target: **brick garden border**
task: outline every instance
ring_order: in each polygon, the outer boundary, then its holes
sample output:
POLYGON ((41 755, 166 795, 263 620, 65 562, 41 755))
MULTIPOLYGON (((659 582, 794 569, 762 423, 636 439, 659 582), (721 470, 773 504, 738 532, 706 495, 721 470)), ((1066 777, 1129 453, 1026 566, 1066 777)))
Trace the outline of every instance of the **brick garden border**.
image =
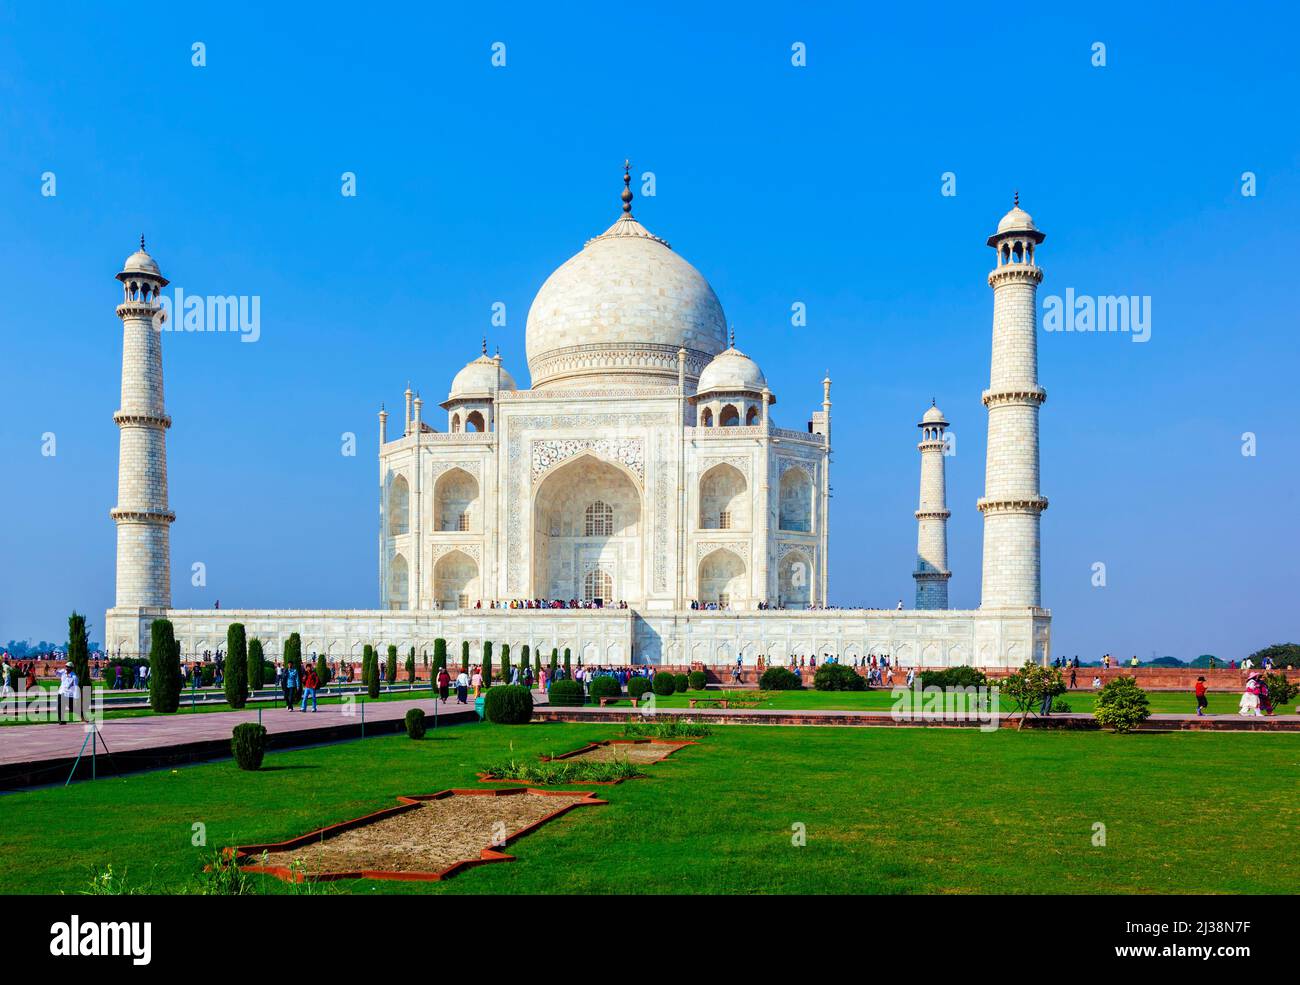
POLYGON ((590 791, 556 791, 527 788, 490 790, 452 788, 425 795, 398 795, 398 805, 322 828, 278 843, 243 845, 225 849, 225 854, 247 872, 268 874, 289 882, 330 881, 365 878, 394 881, 440 881, 471 867, 496 862, 514 861, 516 857, 491 846, 483 847, 478 858, 460 860, 438 871, 397 871, 362 869, 354 871, 313 873, 294 872, 288 866, 245 864, 245 860, 259 856, 264 852, 287 851, 305 846, 419 807, 425 802, 456 796, 510 796, 517 795, 581 797, 519 830, 502 842, 502 848, 546 823, 578 807, 608 804, 590 791))

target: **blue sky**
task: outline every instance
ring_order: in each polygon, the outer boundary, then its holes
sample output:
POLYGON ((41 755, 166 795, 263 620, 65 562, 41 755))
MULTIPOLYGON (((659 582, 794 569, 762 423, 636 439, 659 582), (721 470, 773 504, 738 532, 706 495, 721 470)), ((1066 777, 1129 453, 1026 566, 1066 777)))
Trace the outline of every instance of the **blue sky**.
POLYGON ((275 12, 244 4, 38 7, 0 3, 0 249, 4 483, 0 488, 0 637, 64 638, 69 610, 88 611, 95 640, 112 599, 120 334, 113 276, 143 230, 167 277, 189 293, 261 296, 261 340, 211 334, 164 336, 175 605, 364 608, 376 604, 376 416, 381 400, 398 409, 407 378, 434 405, 485 332, 522 382, 525 312, 545 276, 617 216, 623 157, 656 175, 657 196, 637 201, 636 215, 701 270, 778 395, 777 423, 802 428, 828 366, 834 379, 832 600, 886 606, 912 595, 918 465, 915 423, 933 395, 953 423, 959 451, 949 462, 951 603, 978 604, 985 414, 992 302, 985 242, 1016 188, 1046 234, 1042 296, 1065 292, 1150 296, 1152 336, 1040 334, 1040 379, 1050 395, 1042 413, 1044 601, 1054 612, 1054 652, 1236 656, 1296 635, 1297 317, 1295 270, 1300 209, 1295 11, 1278 7, 1098 4, 1071 15, 1036 6, 749 5, 726 12, 697 4, 483 5, 483 9, 307 7, 275 12), (208 587, 189 586, 193 561, 207 564, 208 587), (357 456, 339 454, 341 432, 358 434, 357 456), (792 302, 807 304, 808 326, 790 326, 792 302), (506 303, 507 326, 489 326, 492 302, 506 303), (343 171, 357 174, 357 197, 339 194, 343 171), (192 43, 206 44, 207 67, 191 65, 192 43), (495 41, 506 43, 506 67, 489 63, 495 41), (806 44, 807 66, 791 65, 793 43, 806 44), (941 195, 942 173, 956 174, 956 196, 941 195), (1257 455, 1242 456, 1242 433, 1256 434, 1257 455), (57 195, 42 196, 42 173, 54 172, 57 195), (43 433, 55 433, 57 455, 41 455, 43 433), (1091 585, 1096 561, 1106 564, 1106 588, 1091 585), (1244 171, 1256 174, 1256 195, 1241 195, 1244 171), (1106 44, 1106 66, 1091 64, 1096 41, 1106 44))

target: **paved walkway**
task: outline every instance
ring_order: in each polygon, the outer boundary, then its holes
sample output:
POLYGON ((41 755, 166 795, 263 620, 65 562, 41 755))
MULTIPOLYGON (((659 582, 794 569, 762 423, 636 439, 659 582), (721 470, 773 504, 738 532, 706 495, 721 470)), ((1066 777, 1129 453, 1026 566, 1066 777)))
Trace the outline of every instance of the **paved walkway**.
MULTIPOLYGON (((258 709, 237 711, 111 719, 99 723, 99 753, 121 758, 123 767, 150 754, 166 755, 169 751, 211 743, 228 743, 233 729, 237 724, 259 721, 258 709)), ((25 764, 38 764, 47 769, 60 762, 65 777, 70 763, 82 749, 88 734, 87 726, 79 722, 60 725, 52 723, 0 727, 0 767, 11 773, 25 764)), ((317 712, 290 711, 282 707, 261 709, 260 723, 269 731, 272 749, 311 742, 307 733, 332 729, 358 731, 363 719, 361 702, 350 704, 320 705, 317 712)), ((438 715, 458 722, 476 720, 473 702, 462 706, 453 699, 445 703, 430 698, 364 703, 364 724, 392 730, 392 723, 403 719, 410 708, 420 707, 432 721, 436 708, 438 715)))

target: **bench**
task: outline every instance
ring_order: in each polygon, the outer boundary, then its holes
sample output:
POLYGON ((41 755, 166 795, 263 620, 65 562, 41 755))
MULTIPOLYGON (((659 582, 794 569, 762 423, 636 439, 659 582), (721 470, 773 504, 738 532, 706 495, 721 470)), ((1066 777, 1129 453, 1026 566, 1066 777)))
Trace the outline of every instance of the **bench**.
POLYGON ((621 696, 599 696, 599 703, 600 707, 605 707, 609 703, 624 700, 630 700, 631 706, 634 708, 638 707, 639 699, 635 697, 629 698, 625 698, 621 696))

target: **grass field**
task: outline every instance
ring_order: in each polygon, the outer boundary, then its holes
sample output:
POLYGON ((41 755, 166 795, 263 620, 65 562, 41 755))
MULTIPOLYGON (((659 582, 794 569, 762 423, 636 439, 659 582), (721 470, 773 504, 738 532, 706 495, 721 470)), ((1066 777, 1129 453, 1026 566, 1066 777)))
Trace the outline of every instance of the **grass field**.
MULTIPOLYGON (((366 893, 512 893, 579 892, 737 893, 845 892, 1058 893, 1293 893, 1300 867, 1293 853, 1254 849, 1291 842, 1300 820, 1294 780, 1300 761, 1300 737, 1288 734, 1188 733, 1118 735, 1069 731, 795 728, 729 726, 649 769, 650 777, 598 790, 610 805, 572 812, 509 847, 519 861, 474 869, 438 885, 360 881, 335 884, 331 891, 366 893), (806 826, 806 847, 792 845, 794 825, 806 826), (1106 847, 1092 845, 1097 823, 1105 824, 1106 847)), ((512 728, 480 724, 442 729, 418 743, 399 735, 269 754, 263 772, 243 774, 229 761, 0 796, 0 892, 82 892, 96 867, 108 864, 130 885, 171 893, 191 885, 212 847, 281 839, 393 804, 397 794, 476 786, 475 770, 505 757, 560 752, 618 733, 613 726, 544 723, 512 728), (208 848, 193 847, 195 823, 205 825, 208 848)), ((259 890, 285 893, 285 883, 259 877, 259 890)))
MULTIPOLYGON (((767 693, 771 698, 758 704, 761 708, 811 710, 869 710, 888 711, 894 703, 890 688, 861 692, 822 692, 810 689, 767 693)), ((1189 692, 1147 691, 1151 712, 1156 713, 1194 714, 1196 709, 1194 694, 1189 692)), ((1208 698, 1210 714, 1237 713, 1241 693, 1209 693, 1208 698)), ((685 692, 655 699, 659 707, 686 708, 691 697, 709 700, 719 697, 719 691, 685 692)), ((1078 690, 1063 696, 1074 713, 1093 713, 1096 692, 1078 690)), ((1003 696, 1000 700, 1003 711, 1014 711, 1014 705, 1003 696)), ((1295 704, 1278 709, 1278 713, 1295 713, 1295 704)), ((630 702, 622 701, 616 704, 630 706, 630 702)))

